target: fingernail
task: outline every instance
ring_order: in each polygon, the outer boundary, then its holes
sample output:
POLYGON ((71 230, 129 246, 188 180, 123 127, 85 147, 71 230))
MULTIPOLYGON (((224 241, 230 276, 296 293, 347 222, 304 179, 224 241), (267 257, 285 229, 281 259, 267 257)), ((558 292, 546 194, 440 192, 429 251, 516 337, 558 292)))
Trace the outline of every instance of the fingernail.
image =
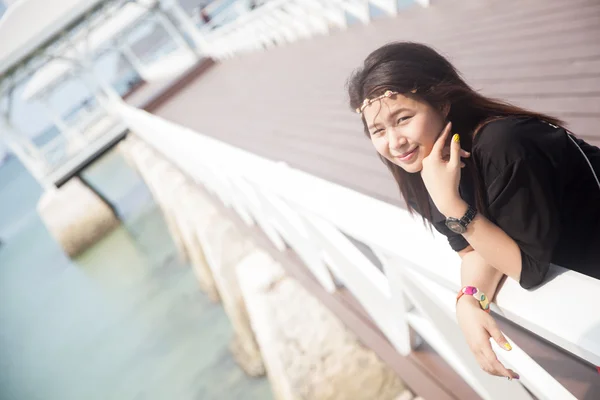
POLYGON ((505 345, 503 345, 506 350, 508 351, 512 350, 512 349, 511 345, 507 342, 505 343, 503 344, 505 345))
POLYGON ((452 140, 457 143, 461 142, 460 141, 460 137, 459 134, 454 134, 452 140))
POLYGON ((516 373, 514 379, 518 379, 516 380, 520 379, 520 376, 517 374, 516 373))

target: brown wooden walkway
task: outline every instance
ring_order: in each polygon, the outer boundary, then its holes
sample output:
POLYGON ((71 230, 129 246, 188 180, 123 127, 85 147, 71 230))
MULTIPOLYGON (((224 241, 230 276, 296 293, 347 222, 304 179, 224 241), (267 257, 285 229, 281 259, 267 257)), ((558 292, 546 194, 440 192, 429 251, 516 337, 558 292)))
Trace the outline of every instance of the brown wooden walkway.
POLYGON ((356 25, 345 31, 246 56, 220 64, 156 110, 159 115, 266 157, 286 161, 291 165, 398 205, 399 199, 393 182, 363 135, 356 115, 350 112, 346 101, 345 82, 351 71, 359 65, 366 55, 380 45, 393 40, 414 40, 431 44, 451 58, 473 86, 486 93, 567 119, 574 133, 600 145, 600 0, 435 0, 429 9, 417 7, 404 11, 396 18, 383 18, 368 26, 356 25))
MULTIPOLYGON (((431 44, 452 59, 470 84, 487 94, 564 118, 574 132, 594 144, 600 145, 600 0, 433 0, 430 8, 413 7, 394 18, 382 18, 368 26, 356 25, 347 30, 217 64, 201 74, 191 74, 167 95, 146 107, 160 116, 268 158, 285 161, 292 166, 391 203, 402 206, 393 181, 364 136, 357 116, 348 109, 344 87, 346 79, 370 51, 387 42, 397 40, 413 40, 431 44)), ((421 393, 418 389, 434 385, 448 394, 443 398, 470 398, 474 394, 439 358, 425 348, 414 353, 407 364, 405 359, 389 355, 390 348, 348 296, 342 294, 336 298, 323 296, 330 306, 389 362, 418 393, 426 397, 437 392, 421 393), (405 365, 414 365, 413 373, 405 365)), ((600 379, 593 367, 578 361, 507 323, 502 326, 538 362, 580 399, 600 398, 600 379)), ((305 276, 305 283, 318 295, 320 287, 305 276)))

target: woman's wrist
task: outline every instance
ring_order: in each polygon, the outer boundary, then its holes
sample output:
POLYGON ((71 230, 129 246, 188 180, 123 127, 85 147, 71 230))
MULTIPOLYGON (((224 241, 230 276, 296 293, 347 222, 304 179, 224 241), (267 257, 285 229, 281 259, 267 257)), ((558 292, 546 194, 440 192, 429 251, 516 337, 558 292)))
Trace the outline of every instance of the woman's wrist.
POLYGON ((440 211, 446 218, 452 217, 458 219, 462 218, 466 212, 469 206, 463 199, 459 197, 460 198, 456 199, 449 204, 443 207, 440 211))
POLYGON ((481 307, 480 303, 475 297, 466 295, 467 296, 462 296, 458 299, 456 304, 457 308, 462 303, 461 307, 464 306, 471 306, 476 308, 481 309, 481 307))

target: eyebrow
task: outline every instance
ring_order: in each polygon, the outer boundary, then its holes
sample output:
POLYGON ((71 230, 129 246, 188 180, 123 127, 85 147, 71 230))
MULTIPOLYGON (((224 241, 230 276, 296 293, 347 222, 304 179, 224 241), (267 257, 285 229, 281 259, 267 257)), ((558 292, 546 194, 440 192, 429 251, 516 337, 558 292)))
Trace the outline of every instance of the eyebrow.
MULTIPOLYGON (((388 120, 392 119, 402 112, 405 111, 410 111, 409 109, 404 107, 401 107, 395 110, 389 115, 388 120)), ((374 128, 376 128, 376 125, 374 124, 372 125, 370 125, 366 128, 370 131, 374 128)))

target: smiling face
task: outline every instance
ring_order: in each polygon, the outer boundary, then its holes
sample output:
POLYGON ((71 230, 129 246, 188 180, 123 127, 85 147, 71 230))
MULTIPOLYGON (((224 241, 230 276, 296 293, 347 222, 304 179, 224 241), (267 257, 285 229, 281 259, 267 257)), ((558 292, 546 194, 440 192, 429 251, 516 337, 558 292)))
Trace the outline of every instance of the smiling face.
POLYGON ((399 94, 395 94, 390 97, 385 97, 372 103, 364 109, 363 115, 367 124, 371 140, 377 152, 391 162, 399 166, 409 173, 421 172, 423 159, 429 155, 436 140, 441 133, 445 125, 445 116, 441 111, 422 101, 399 94))

